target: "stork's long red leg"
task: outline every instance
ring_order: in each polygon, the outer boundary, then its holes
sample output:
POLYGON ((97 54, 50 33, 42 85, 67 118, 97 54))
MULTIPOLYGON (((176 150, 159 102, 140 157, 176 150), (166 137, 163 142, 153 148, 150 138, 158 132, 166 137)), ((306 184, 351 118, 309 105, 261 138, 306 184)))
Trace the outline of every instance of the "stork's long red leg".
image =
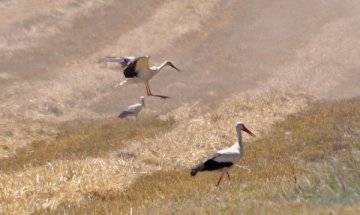
POLYGON ((150 86, 148 85, 146 85, 148 96, 160 97, 161 99, 165 99, 170 98, 168 96, 158 95, 152 94, 150 88, 150 86))
POLYGON ((230 176, 228 172, 226 172, 229 182, 231 182, 230 176))
POLYGON ((152 94, 150 93, 149 92, 149 88, 147 84, 146 87, 147 95, 150 96, 152 94))
POLYGON ((223 172, 216 185, 216 186, 220 186, 219 185, 224 175, 223 172))

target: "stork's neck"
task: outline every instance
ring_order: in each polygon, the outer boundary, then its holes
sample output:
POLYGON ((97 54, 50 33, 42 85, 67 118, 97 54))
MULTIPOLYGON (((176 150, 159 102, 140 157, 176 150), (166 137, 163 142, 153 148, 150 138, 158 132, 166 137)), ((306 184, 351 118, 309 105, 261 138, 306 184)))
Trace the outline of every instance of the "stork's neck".
POLYGON ((144 99, 141 100, 141 104, 144 108, 145 104, 144 99))
POLYGON ((158 72, 164 68, 166 65, 167 67, 167 61, 163 62, 160 66, 157 67, 153 67, 155 71, 156 70, 158 72))
POLYGON ((243 148, 242 135, 242 133, 240 129, 237 129, 237 139, 238 137, 237 141, 238 143, 240 148, 240 152, 242 152, 243 148))

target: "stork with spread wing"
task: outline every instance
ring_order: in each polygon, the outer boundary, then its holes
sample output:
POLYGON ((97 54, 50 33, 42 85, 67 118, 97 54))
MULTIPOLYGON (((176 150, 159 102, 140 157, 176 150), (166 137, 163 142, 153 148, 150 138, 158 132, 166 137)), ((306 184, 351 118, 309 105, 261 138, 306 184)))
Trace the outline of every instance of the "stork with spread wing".
POLYGON ((161 97, 159 98, 164 99, 170 98, 168 96, 152 94, 150 88, 149 81, 165 67, 169 66, 175 69, 180 72, 180 70, 173 65, 170 61, 165 61, 159 66, 154 66, 150 67, 148 61, 150 56, 136 57, 130 56, 120 57, 112 56, 108 56, 100 60, 106 62, 115 62, 120 64, 124 70, 123 69, 123 73, 126 79, 119 85, 123 85, 126 83, 144 83, 146 87, 148 97, 149 96, 161 97))

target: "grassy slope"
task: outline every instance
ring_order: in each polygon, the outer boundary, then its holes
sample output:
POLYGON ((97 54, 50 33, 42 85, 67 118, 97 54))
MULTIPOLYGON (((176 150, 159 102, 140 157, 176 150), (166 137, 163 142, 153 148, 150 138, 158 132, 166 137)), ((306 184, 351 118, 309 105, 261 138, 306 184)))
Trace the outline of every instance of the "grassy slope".
POLYGON ((151 138, 173 128, 174 120, 160 120, 153 116, 147 115, 136 121, 131 120, 105 119, 88 122, 73 122, 66 125, 65 132, 54 140, 33 142, 30 146, 18 150, 16 156, 1 160, 0 169, 0 214, 28 214, 46 208, 56 209, 58 202, 74 203, 86 201, 88 195, 92 195, 93 191, 98 189, 113 190, 125 186, 130 182, 120 179, 125 177, 132 178, 136 176, 136 171, 145 171, 134 164, 130 166, 125 161, 132 163, 137 155, 122 150, 129 140, 134 140, 151 138))
POLYGON ((271 214, 275 213, 286 214, 322 214, 326 213, 351 214, 358 214, 360 210, 360 172, 359 168, 360 162, 360 98, 341 102, 316 104, 306 112, 290 116, 284 121, 276 125, 269 134, 254 142, 247 144, 244 158, 231 172, 232 184, 226 183, 219 187, 213 186, 218 177, 218 173, 202 173, 195 177, 189 177, 189 169, 170 172, 159 172, 141 177, 124 192, 106 190, 89 194, 89 201, 80 207, 62 204, 54 213, 79 214, 129 213, 132 209, 133 213, 158 214, 170 213, 181 214, 247 214, 251 213, 260 214, 271 214))
POLYGON ((159 120, 152 116, 136 121, 131 120, 127 121, 115 119, 109 119, 87 122, 71 122, 64 126, 64 132, 53 141, 35 141, 31 143, 29 147, 18 149, 15 156, 2 160, 0 166, 1 171, 7 170, 11 171, 23 169, 27 166, 38 166, 43 165, 49 162, 61 159, 79 159, 87 157, 99 157, 106 156, 109 151, 116 149, 121 149, 124 141, 131 139, 134 140, 153 137, 157 133, 163 131, 168 130, 174 122, 170 120, 165 121, 159 120))

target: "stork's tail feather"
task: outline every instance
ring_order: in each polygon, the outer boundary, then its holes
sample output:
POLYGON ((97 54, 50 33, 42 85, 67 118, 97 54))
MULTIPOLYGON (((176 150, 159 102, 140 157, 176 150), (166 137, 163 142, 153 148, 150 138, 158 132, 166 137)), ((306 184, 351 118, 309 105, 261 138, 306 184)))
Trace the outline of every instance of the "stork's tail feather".
POLYGON ((131 114, 131 112, 125 111, 124 111, 117 117, 121 118, 125 118, 127 116, 131 114))
POLYGON ((190 176, 195 176, 198 172, 203 170, 205 167, 206 166, 202 163, 192 169, 190 174, 192 175, 190 176))

